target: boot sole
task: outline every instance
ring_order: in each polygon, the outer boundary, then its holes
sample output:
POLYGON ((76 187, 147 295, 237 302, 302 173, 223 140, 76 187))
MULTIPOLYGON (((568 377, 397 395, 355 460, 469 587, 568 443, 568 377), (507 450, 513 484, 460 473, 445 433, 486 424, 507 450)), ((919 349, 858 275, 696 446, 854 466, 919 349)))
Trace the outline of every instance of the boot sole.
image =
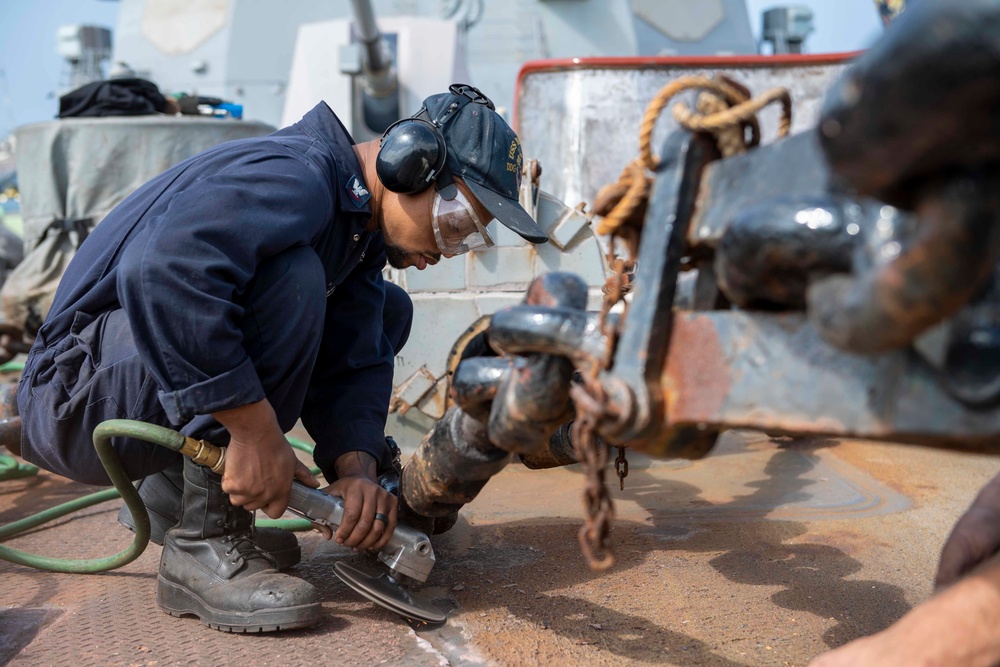
POLYGON ((240 633, 261 633, 310 627, 321 621, 321 606, 320 602, 278 609, 268 609, 251 612, 233 612, 216 609, 206 604, 184 587, 158 576, 157 603, 164 612, 174 617, 195 616, 204 624, 211 628, 225 632, 240 633))

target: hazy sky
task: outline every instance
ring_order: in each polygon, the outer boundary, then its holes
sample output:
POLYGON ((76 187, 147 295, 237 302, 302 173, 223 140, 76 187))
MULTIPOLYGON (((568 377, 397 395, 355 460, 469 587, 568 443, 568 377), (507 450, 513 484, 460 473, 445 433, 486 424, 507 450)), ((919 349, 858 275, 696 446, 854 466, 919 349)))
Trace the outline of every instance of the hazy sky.
MULTIPOLYGON (((61 60, 55 51, 55 36, 58 26, 65 24, 86 23, 114 28, 119 4, 112 0, 1 0, 0 5, 0 137, 5 137, 16 125, 52 119, 57 111, 57 99, 50 95, 60 87, 60 76, 63 72, 61 60)), ((780 4, 801 4, 813 10, 817 29, 807 42, 806 50, 813 53, 857 50, 865 47, 882 32, 873 0, 746 0, 754 33, 759 36, 761 11, 780 4)), ((346 2, 346 0, 314 0, 318 2, 346 2)))

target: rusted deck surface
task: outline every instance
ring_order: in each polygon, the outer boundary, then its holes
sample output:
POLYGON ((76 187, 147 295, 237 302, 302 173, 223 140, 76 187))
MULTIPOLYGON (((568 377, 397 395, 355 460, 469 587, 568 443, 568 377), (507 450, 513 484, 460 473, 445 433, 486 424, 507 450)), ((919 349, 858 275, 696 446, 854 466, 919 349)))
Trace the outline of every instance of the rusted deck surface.
MULTIPOLYGON (((632 460, 625 491, 613 490, 618 516, 613 533, 619 564, 608 573, 594 574, 585 567, 576 544, 583 476, 576 470, 531 471, 513 466, 490 482, 453 531, 434 540, 439 562, 424 590, 452 615, 443 629, 419 629, 355 596, 331 572, 335 558, 360 558, 311 534, 301 536, 305 560, 294 571, 320 588, 325 614, 323 624, 310 630, 263 636, 236 636, 213 631, 194 620, 169 618, 155 607, 155 575, 160 549, 152 544, 140 559, 118 572, 101 575, 48 574, 0 562, 0 664, 25 665, 343 664, 472 665, 573 664, 802 665, 817 653, 886 626, 928 595, 939 549, 953 522, 980 488, 1000 467, 1000 459, 884 444, 773 440, 752 433, 728 433, 711 457, 692 463, 632 460)), ((130 534, 116 523, 117 502, 110 502, 8 543, 13 546, 53 555, 91 557, 113 553, 129 542, 130 534)), ((43 473, 38 478, 0 483, 0 522, 6 522, 92 490, 43 473)))

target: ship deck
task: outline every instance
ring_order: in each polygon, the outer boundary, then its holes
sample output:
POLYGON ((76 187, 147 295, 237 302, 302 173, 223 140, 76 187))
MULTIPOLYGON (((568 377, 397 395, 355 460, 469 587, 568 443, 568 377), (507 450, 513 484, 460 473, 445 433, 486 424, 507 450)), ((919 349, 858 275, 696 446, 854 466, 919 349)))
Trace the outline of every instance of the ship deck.
MULTIPOLYGON (((887 444, 825 440, 773 440, 755 433, 729 432, 709 457, 693 462, 645 460, 633 454, 624 492, 612 488, 617 514, 612 534, 618 563, 603 574, 589 570, 575 539, 582 520, 580 500, 584 477, 578 467, 534 472, 514 464, 490 482, 451 532, 434 538, 437 564, 422 592, 450 612, 447 624, 436 628, 415 626, 359 597, 338 580, 331 565, 342 557, 375 568, 374 562, 309 533, 300 535, 305 559, 291 571, 316 585, 323 601, 324 621, 312 629, 264 635, 232 635, 211 630, 194 619, 176 619, 161 612, 154 601, 159 548, 151 544, 139 559, 118 571, 97 575, 51 574, 0 562, 0 665, 202 665, 211 664, 294 665, 302 664, 501 665, 551 664, 802 665, 822 651, 886 627, 929 595, 939 550, 952 525, 982 485, 1000 468, 995 458, 887 444)), ((103 557, 123 548, 132 536, 115 521, 120 502, 112 500, 6 542, 17 548, 63 557, 103 557)), ((0 524, 94 490, 44 472, 31 478, 0 483, 0 524)))

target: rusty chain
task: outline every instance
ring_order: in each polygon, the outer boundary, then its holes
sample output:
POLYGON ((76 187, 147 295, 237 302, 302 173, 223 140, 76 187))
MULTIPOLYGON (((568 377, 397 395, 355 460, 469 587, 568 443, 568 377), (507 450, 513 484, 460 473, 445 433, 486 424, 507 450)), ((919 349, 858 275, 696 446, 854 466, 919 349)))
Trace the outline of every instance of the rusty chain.
POLYGON ((594 358, 587 368, 581 370, 582 383, 572 386, 571 393, 577 414, 572 427, 572 440, 577 460, 585 463, 587 476, 584 497, 586 519, 578 534, 581 550, 592 570, 602 571, 612 567, 615 561, 610 539, 611 520, 614 516, 614 506, 607 489, 605 475, 609 448, 596 433, 598 423, 604 418, 612 416, 604 389, 598 374, 609 366, 618 332, 617 325, 611 322, 609 316, 612 309, 629 290, 634 264, 630 259, 617 258, 612 261, 614 272, 608 279, 602 291, 604 295, 600 317, 600 326, 605 335, 606 345, 601 359, 594 358))
POLYGON ((626 447, 622 446, 617 446, 618 455, 615 461, 615 465, 616 473, 619 479, 620 485, 620 490, 624 491, 624 481, 629 473, 629 464, 626 455, 626 447))
MULTIPOLYGON (((596 433, 602 420, 616 418, 598 375, 610 367, 616 340, 628 309, 613 323, 609 317, 611 311, 631 289, 631 282, 652 181, 647 172, 655 170, 660 161, 651 151, 652 132, 658 118, 670 100, 684 90, 701 89, 695 113, 682 104, 674 106, 673 117, 687 130, 712 133, 724 157, 734 155, 756 146, 761 139, 756 113, 769 104, 780 102, 782 109, 778 136, 787 136, 791 125, 791 100, 787 89, 774 89, 752 99, 749 90, 727 77, 720 75, 710 79, 703 77, 683 77, 662 88, 646 108, 640 130, 640 156, 626 167, 618 181, 603 188, 595 200, 594 212, 601 216, 596 233, 610 236, 608 260, 614 270, 602 290, 604 296, 599 322, 607 344, 600 359, 593 356, 581 371, 582 382, 570 388, 577 415, 571 432, 576 459, 585 464, 587 472, 584 500, 586 519, 578 534, 582 552, 592 570, 603 571, 613 566, 615 559, 610 539, 610 529, 615 509, 604 481, 609 447, 596 433), (626 247, 627 257, 614 257, 614 248, 619 240, 626 247)), ((621 489, 629 470, 624 447, 619 446, 615 466, 621 489)))

